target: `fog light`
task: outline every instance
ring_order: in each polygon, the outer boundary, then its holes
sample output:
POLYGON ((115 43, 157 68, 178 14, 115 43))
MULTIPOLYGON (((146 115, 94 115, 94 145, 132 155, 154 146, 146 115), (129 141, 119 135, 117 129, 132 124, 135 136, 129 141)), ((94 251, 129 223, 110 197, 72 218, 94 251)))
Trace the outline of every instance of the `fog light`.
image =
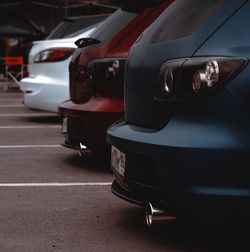
POLYGON ((173 88, 173 74, 170 68, 167 68, 165 72, 164 79, 164 88, 167 93, 170 94, 173 88))

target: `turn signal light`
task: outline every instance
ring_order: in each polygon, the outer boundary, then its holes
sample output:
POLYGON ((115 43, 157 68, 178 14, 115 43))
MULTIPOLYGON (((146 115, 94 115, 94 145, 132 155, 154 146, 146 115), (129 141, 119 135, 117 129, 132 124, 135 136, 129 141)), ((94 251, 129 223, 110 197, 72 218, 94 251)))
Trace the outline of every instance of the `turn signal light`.
POLYGON ((70 56, 71 56, 75 49, 73 48, 52 48, 39 52, 34 58, 34 63, 52 62, 54 62, 61 61, 66 59, 70 56))

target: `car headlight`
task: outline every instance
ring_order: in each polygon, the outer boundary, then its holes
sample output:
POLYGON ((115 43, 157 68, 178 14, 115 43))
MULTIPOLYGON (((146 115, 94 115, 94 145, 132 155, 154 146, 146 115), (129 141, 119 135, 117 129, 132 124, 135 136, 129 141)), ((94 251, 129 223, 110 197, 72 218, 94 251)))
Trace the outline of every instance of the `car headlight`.
POLYGON ((87 67, 88 74, 85 80, 87 85, 93 90, 95 90, 95 93, 99 93, 103 95, 122 97, 123 95, 123 84, 125 65, 127 58, 104 58, 102 59, 97 59, 90 62, 87 67))
POLYGON ((61 61, 66 59, 73 54, 73 53, 75 49, 73 48, 49 48, 51 49, 47 49, 43 51, 42 51, 35 55, 34 59, 34 63, 52 62, 54 62, 61 61))
POLYGON ((126 58, 105 58, 103 59, 99 59, 91 61, 88 65, 88 71, 90 75, 90 78, 98 79, 101 78, 106 78, 104 79, 111 78, 117 78, 124 74, 124 67, 126 62, 126 58))
POLYGON ((75 69, 71 63, 70 65, 70 92, 75 95, 74 100, 78 102, 86 102, 93 96, 99 95, 119 98, 123 98, 123 87, 124 69, 126 61, 126 58, 101 58, 90 61, 87 65, 80 65, 79 63, 75 69))
POLYGON ((247 63, 248 61, 245 59, 233 57, 195 57, 191 58, 186 58, 167 61, 161 66, 159 78, 154 88, 154 99, 176 99, 185 98, 191 96, 196 96, 207 95, 221 87, 227 83, 239 73, 247 63))

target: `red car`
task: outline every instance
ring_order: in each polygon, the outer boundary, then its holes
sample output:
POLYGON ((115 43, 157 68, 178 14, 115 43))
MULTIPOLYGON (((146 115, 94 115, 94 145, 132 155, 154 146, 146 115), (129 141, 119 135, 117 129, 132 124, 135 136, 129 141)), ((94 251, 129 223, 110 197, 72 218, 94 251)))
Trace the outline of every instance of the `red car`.
POLYGON ((113 123, 122 118, 124 114, 123 95, 123 85, 124 69, 130 47, 134 44, 138 37, 161 13, 173 0, 165 1, 139 1, 127 7, 118 10, 105 20, 102 24, 91 36, 91 38, 84 38, 76 41, 78 48, 74 54, 69 67, 70 75, 70 99, 60 104, 59 109, 59 113, 64 118, 62 130, 65 138, 63 145, 67 147, 79 150, 83 153, 87 150, 91 150, 98 159, 105 160, 109 157, 109 147, 106 143, 106 129, 113 123))

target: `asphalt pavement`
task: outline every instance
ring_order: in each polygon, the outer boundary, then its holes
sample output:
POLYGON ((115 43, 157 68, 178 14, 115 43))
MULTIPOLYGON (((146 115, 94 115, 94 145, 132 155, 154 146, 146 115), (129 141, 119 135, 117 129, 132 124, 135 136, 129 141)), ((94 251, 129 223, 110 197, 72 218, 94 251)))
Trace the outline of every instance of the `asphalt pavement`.
POLYGON ((45 252, 50 251, 76 252, 85 251, 205 251, 249 251, 250 247, 248 243, 249 238, 248 233, 236 234, 239 232, 227 233, 216 232, 216 228, 208 232, 202 231, 191 225, 183 225, 178 223, 150 229, 145 225, 144 209, 121 200, 110 193, 110 187, 113 177, 107 165, 98 162, 92 158, 80 158, 76 151, 65 148, 60 145, 62 140, 61 129, 61 119, 55 114, 26 108, 23 104, 22 93, 16 88, 2 88, 0 83, 0 222, 0 252, 22 251, 26 252, 33 251, 45 252))

